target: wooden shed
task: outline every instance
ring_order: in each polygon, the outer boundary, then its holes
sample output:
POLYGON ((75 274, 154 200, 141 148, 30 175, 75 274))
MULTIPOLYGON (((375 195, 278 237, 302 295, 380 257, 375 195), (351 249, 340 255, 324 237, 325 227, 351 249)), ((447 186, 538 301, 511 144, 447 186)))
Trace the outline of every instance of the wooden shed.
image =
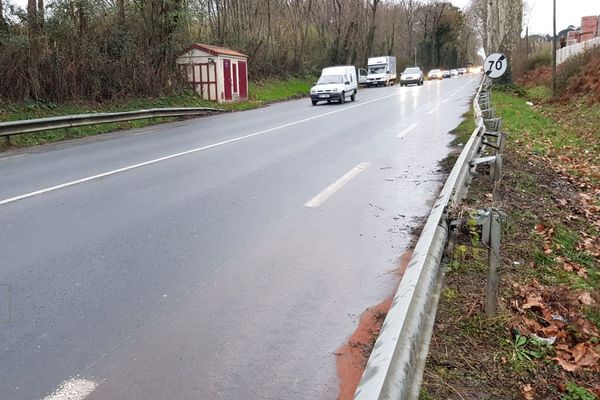
POLYGON ((216 46, 201 44, 194 44, 176 59, 177 64, 186 71, 188 80, 192 85, 195 91, 207 100, 217 101, 221 103, 248 100, 247 56, 233 50, 216 46))

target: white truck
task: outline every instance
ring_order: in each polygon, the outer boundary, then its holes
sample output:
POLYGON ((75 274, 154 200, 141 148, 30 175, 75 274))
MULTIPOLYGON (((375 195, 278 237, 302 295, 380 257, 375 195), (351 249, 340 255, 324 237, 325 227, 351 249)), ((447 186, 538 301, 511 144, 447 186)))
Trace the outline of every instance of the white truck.
POLYGON ((395 83, 397 79, 396 62, 396 58, 392 56, 382 56, 376 57, 368 58, 368 64, 367 68, 368 72, 367 79, 367 86, 387 86, 395 83))
POLYGON ((355 101, 358 89, 358 82, 355 66, 336 66, 322 69, 321 76, 315 85, 310 90, 311 103, 316 106, 319 101, 327 101, 328 103, 332 101, 337 101, 343 104, 349 97, 351 101, 355 101))

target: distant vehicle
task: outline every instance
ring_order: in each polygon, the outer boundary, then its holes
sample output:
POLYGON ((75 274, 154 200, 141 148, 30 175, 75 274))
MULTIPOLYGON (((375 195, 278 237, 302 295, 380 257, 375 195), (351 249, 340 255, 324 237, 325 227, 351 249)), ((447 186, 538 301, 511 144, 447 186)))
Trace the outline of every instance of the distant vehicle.
POLYGON ((357 93, 358 85, 356 70, 355 66, 336 66, 322 69, 321 76, 315 85, 310 90, 311 103, 316 106, 319 101, 327 101, 328 103, 332 101, 337 101, 343 104, 349 96, 351 101, 355 101, 357 93))
POLYGON ((459 75, 463 75, 469 72, 468 71, 466 68, 459 68, 458 71, 459 75))
POLYGON ((359 69, 358 70, 358 81, 359 85, 366 85, 367 83, 367 76, 368 74, 366 69, 361 68, 359 69))
POLYGON ((449 71, 451 72, 450 73, 452 77, 458 76, 459 74, 457 69, 453 69, 449 71))
POLYGON ((442 75, 443 73, 443 78, 449 78, 451 77, 451 73, 450 70, 443 70, 442 75))
POLYGON ((434 70, 430 70, 428 74, 428 78, 429 80, 438 79, 440 80, 443 79, 443 72, 439 69, 432 69, 434 70))
POLYGON ((396 58, 391 56, 383 56, 379 57, 373 57, 368 59, 368 67, 367 86, 387 86, 391 84, 393 85, 397 79, 396 64, 396 58))
POLYGON ((400 85, 405 86, 411 84, 423 85, 424 80, 424 76, 422 70, 418 67, 410 67, 405 69, 400 78, 400 85))

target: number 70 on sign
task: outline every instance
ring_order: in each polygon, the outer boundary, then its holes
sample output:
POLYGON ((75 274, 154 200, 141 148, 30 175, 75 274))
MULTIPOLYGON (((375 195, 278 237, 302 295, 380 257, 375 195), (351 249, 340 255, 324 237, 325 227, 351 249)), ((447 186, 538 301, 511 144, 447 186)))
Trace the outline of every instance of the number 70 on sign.
POLYGON ((494 79, 501 77, 506 71, 508 65, 508 61, 505 55, 500 53, 493 53, 486 58, 484 62, 484 70, 487 76, 494 79))

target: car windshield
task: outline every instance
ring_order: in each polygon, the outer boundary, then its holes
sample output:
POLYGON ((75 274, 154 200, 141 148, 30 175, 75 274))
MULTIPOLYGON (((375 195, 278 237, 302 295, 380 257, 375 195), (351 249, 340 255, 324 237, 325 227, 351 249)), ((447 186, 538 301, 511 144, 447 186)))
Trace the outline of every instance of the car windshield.
POLYGON ((421 72, 419 68, 407 68, 406 70, 405 68, 404 74, 419 74, 421 72))
POLYGON ((385 73, 385 65, 380 65, 382 66, 369 66, 369 74, 381 74, 385 73))
POLYGON ((437 69, 433 69, 435 70, 431 70, 430 73, 432 74, 436 74, 441 72, 441 70, 437 69))
POLYGON ((331 75, 327 76, 321 76, 318 81, 316 85, 333 84, 340 84, 344 82, 343 77, 344 76, 338 75, 331 75))

